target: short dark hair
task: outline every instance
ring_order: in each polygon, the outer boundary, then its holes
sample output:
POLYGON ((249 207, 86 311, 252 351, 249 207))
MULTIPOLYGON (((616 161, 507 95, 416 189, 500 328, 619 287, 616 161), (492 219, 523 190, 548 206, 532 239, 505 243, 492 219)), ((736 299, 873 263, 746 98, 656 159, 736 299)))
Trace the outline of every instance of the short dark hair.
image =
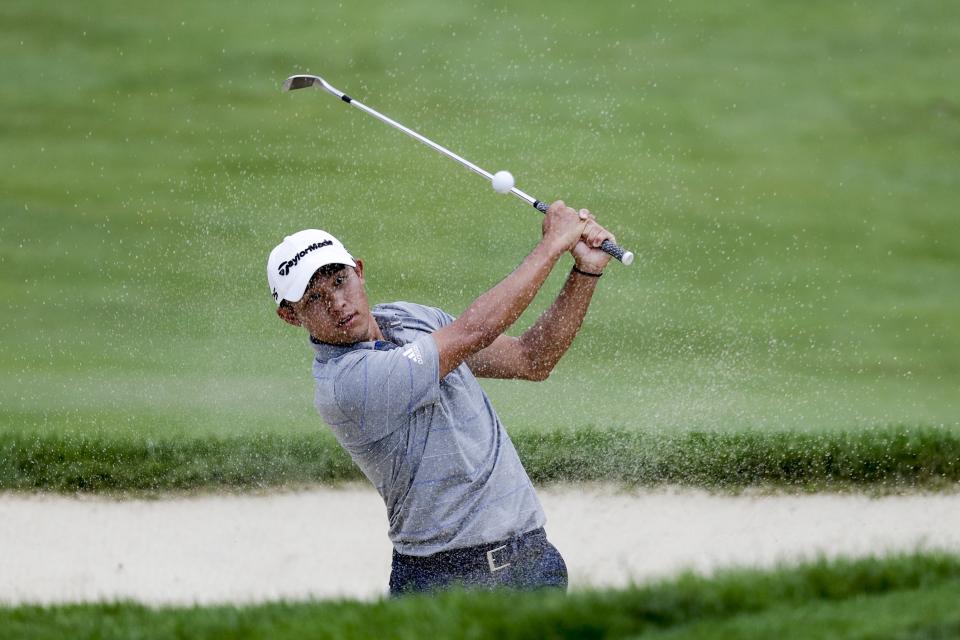
POLYGON ((315 283, 315 279, 319 277, 325 277, 338 272, 348 267, 348 265, 339 263, 333 263, 322 266, 318 269, 311 278, 311 280, 308 284, 308 288, 315 283))
MULTIPOLYGON (((317 279, 329 276, 342 270, 348 267, 348 265, 339 263, 332 263, 323 266, 316 270, 305 289, 305 291, 309 289, 316 284, 317 279)), ((292 309, 292 304, 287 299, 282 299, 279 306, 284 308, 288 308, 292 309)))

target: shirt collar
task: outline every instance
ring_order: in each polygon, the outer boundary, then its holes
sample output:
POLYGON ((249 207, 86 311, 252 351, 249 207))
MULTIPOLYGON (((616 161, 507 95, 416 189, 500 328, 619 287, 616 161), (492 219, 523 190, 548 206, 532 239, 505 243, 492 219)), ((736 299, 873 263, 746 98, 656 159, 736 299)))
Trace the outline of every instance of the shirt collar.
MULTIPOLYGON (((323 362, 336 358, 356 349, 384 349, 383 341, 366 341, 345 345, 335 345, 317 341, 310 335, 309 340, 316 353, 316 360, 323 362)), ((384 336, 389 341, 396 342, 397 334, 402 328, 402 319, 395 311, 380 309, 380 304, 371 309, 375 320, 384 336)), ((391 345, 385 348, 392 348, 391 345)))

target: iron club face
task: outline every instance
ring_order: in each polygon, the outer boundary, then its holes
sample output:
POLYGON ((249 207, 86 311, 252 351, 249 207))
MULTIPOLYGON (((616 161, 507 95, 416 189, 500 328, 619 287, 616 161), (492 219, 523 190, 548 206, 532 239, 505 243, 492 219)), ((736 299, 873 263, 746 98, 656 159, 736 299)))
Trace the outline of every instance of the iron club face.
MULTIPOLYGON (((314 87, 323 89, 340 99, 344 99, 345 95, 319 76, 302 74, 304 75, 292 75, 285 80, 282 87, 284 91, 291 91, 299 89, 314 87)), ((347 99, 345 101, 349 102, 351 100, 347 99)))
POLYGON ((306 75, 293 75, 286 79, 283 84, 283 90, 290 91, 314 86, 325 81, 318 76, 306 75))

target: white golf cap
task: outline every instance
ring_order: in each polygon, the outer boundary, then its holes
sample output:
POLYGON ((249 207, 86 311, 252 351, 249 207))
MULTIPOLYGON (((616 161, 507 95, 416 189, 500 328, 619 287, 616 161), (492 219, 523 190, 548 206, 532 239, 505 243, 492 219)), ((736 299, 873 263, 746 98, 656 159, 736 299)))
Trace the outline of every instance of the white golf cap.
POLYGON ((268 283, 275 301, 279 305, 282 300, 297 302, 302 298, 311 279, 318 269, 329 264, 342 264, 353 267, 356 265, 352 257, 337 238, 322 230, 306 229, 288 236, 276 247, 270 253, 267 264, 268 283))

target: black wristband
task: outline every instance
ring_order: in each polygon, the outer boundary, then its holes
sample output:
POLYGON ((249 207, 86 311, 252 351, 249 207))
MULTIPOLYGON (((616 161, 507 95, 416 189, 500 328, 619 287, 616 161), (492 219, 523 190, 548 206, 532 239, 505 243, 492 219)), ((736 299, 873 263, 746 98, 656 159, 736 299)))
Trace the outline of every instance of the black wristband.
POLYGON ((584 271, 579 269, 575 264, 572 269, 575 272, 582 275, 595 278, 598 278, 602 276, 604 272, 598 273, 592 273, 584 271))

